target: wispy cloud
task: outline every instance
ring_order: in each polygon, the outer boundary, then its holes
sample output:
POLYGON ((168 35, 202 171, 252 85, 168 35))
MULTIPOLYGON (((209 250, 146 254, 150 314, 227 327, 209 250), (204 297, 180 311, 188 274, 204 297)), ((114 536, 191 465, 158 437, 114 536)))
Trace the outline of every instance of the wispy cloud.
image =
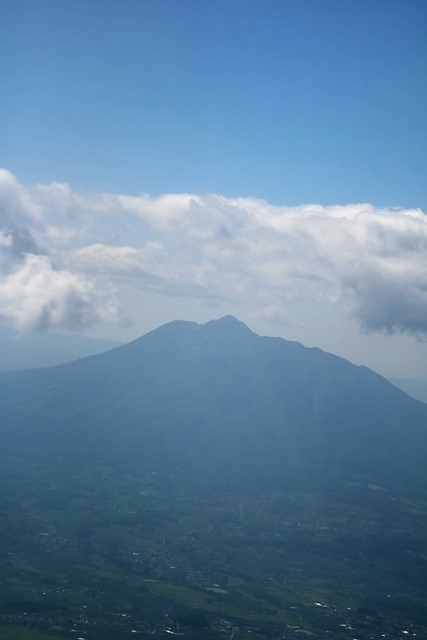
POLYGON ((248 301, 260 314, 286 317, 288 301, 306 298, 335 302, 344 300, 350 314, 358 318, 361 328, 368 332, 405 332, 427 337, 427 216, 420 210, 380 209, 368 204, 325 206, 278 207, 254 198, 228 198, 218 195, 166 194, 158 197, 100 193, 74 193, 69 186, 60 184, 28 186, 20 184, 9 172, 3 170, 0 174, 0 314, 21 328, 40 326, 83 326, 103 319, 120 320, 120 296, 124 293, 138 296, 145 289, 166 295, 248 301))

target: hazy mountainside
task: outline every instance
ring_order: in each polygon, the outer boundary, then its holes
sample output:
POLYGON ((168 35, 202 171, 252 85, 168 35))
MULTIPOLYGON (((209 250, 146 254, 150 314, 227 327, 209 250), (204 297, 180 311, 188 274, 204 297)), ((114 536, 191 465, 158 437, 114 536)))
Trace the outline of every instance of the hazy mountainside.
POLYGON ((0 371, 7 371, 37 368, 62 364, 81 358, 104 352, 117 346, 121 343, 106 340, 99 340, 77 335, 46 332, 33 332, 17 336, 9 329, 2 327, 0 331, 0 371))
POLYGON ((235 636, 242 640, 295 640, 299 638, 381 640, 407 634, 421 638, 427 635, 427 408, 373 372, 326 353, 278 338, 259 337, 231 316, 207 323, 173 322, 117 349, 57 367, 0 373, 0 638, 123 640, 136 636, 144 640, 178 634, 190 640, 221 640, 235 636))
POLYGON ((421 401, 427 404, 427 380, 410 378, 394 377, 390 378, 390 382, 399 388, 412 397, 421 401))
POLYGON ((135 464, 151 471, 174 473, 196 486, 217 486, 229 482, 284 486, 288 483, 314 481, 326 484, 336 480, 359 480, 386 485, 407 484, 421 487, 426 484, 427 434, 427 407, 409 397, 378 375, 330 354, 278 338, 259 337, 234 318, 227 317, 204 325, 188 322, 172 322, 130 343, 103 354, 56 367, 33 371, 0 374, 0 416, 2 449, 11 453, 45 457, 58 456, 106 460, 121 464, 135 464))

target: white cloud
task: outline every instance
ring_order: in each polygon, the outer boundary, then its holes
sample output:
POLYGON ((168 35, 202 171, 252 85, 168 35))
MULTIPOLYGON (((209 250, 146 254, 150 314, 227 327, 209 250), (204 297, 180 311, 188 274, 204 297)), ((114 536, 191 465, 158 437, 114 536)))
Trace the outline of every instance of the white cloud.
POLYGON ((13 242, 12 236, 6 232, 1 232, 0 230, 0 246, 7 248, 12 246, 13 242))
POLYGON ((53 268, 47 256, 25 254, 18 266, 4 276, 0 281, 1 315, 12 322, 18 330, 43 329, 48 327, 65 328, 69 327, 80 328, 98 320, 115 318, 116 310, 109 299, 106 303, 94 289, 94 285, 86 277, 81 277, 66 270, 53 268))
POLYGON ((22 185, 6 170, 0 176, 0 264, 2 271, 0 282, 0 314, 23 326, 33 317, 36 325, 84 325, 105 317, 117 318, 118 297, 138 297, 143 289, 170 296, 220 299, 266 310, 266 316, 288 317, 288 301, 307 299, 323 300, 332 305, 343 300, 349 313, 357 318, 362 329, 368 332, 403 332, 427 337, 427 216, 419 210, 382 209, 366 204, 323 206, 278 207, 254 198, 226 198, 220 195, 166 194, 158 197, 115 194, 74 193, 68 185, 55 184, 30 187, 22 185), (35 292, 46 286, 50 294, 41 293, 40 304, 36 303, 35 292), (17 293, 11 294, 13 282, 17 293))

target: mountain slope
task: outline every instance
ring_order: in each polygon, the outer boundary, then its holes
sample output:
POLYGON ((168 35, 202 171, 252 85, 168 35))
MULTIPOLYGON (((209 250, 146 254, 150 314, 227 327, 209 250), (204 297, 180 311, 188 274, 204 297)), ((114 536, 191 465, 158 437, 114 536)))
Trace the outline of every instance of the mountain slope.
POLYGON ((390 382, 399 388, 412 397, 421 401, 427 404, 427 380, 410 378, 394 377, 390 378, 390 382))
POLYGON ((426 486, 427 407, 404 394, 384 379, 363 367, 357 367, 338 357, 278 338, 259 337, 234 318, 227 317, 202 325, 186 322, 172 322, 133 342, 108 352, 64 365, 41 370, 0 374, 0 416, 2 448, 5 452, 49 459, 52 455, 113 461, 120 465, 137 465, 151 471, 173 473, 197 486, 217 486, 229 482, 281 486, 289 483, 320 482, 326 485, 337 480, 359 480, 382 485, 426 486))

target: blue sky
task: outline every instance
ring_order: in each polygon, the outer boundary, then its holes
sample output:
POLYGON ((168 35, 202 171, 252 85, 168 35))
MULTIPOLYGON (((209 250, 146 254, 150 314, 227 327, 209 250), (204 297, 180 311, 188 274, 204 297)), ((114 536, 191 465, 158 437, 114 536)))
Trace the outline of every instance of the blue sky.
POLYGON ((0 105, 0 164, 4 169, 0 235, 3 245, 3 320, 19 328, 76 329, 125 340, 177 316, 203 320, 233 312, 260 331, 313 343, 389 373, 427 375, 427 287, 422 271, 427 262, 426 197, 427 107, 427 3, 422 0, 264 0, 123 0, 2 0, 0 35, 2 98, 0 105), (39 309, 34 299, 40 282, 49 283, 53 296, 39 309), (27 283, 18 298, 16 280, 27 283), (151 200, 130 200, 140 194, 150 194, 151 200), (176 194, 192 194, 185 203, 176 194))
POLYGON ((2 0, 3 97, 1 107, 3 164, 25 181, 66 181, 78 188, 136 193, 188 192, 259 196, 279 204, 369 202, 379 206, 427 207, 425 187, 427 88, 427 6, 424 0, 350 0, 285 0, 264 2, 247 0, 141 0, 120 2, 66 0, 42 1, 2 0))

